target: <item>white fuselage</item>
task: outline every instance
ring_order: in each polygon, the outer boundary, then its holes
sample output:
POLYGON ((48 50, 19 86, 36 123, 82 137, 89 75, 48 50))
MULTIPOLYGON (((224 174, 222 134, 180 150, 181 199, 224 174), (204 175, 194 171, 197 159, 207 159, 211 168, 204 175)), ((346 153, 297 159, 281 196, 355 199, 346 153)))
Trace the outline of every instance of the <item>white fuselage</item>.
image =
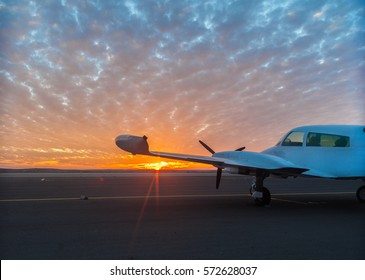
POLYGON ((324 125, 322 126, 311 126, 299 127, 286 134, 277 145, 262 152, 263 153, 279 157, 293 163, 294 165, 310 169, 302 174, 304 175, 333 178, 365 178, 365 126, 347 126, 343 125, 329 126, 324 125), (329 135, 344 136, 350 140, 348 144, 340 146, 321 146, 320 143, 314 145, 310 144, 309 137, 315 134, 318 135, 325 135, 321 138, 331 139, 329 135), (303 132, 303 141, 302 145, 292 146, 284 144, 286 138, 293 132, 303 132))
POLYGON ((193 155, 150 151, 148 145, 146 136, 142 137, 130 135, 121 135, 116 138, 116 145, 122 149, 133 154, 140 154, 201 163, 210 164, 221 170, 224 169, 232 173, 236 173, 246 175, 256 175, 261 172, 272 175, 276 175, 284 177, 291 176, 310 176, 330 178, 365 178, 365 126, 355 125, 317 125, 315 126, 304 126, 295 128, 289 132, 273 147, 263 151, 261 153, 244 151, 241 148, 235 151, 215 152, 209 147, 212 157, 193 155))

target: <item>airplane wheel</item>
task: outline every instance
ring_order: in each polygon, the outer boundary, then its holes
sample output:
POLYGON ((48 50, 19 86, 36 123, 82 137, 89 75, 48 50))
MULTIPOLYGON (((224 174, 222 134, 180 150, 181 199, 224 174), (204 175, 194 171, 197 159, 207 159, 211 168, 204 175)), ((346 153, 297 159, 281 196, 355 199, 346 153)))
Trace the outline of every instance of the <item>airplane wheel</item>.
POLYGON ((363 186, 362 186, 357 190, 356 195, 359 202, 364 203, 365 201, 365 185, 363 186))
POLYGON ((266 188, 264 186, 263 191, 263 197, 261 198, 256 198, 254 199, 256 207, 257 206, 262 206, 269 205, 271 201, 271 196, 270 191, 266 188))

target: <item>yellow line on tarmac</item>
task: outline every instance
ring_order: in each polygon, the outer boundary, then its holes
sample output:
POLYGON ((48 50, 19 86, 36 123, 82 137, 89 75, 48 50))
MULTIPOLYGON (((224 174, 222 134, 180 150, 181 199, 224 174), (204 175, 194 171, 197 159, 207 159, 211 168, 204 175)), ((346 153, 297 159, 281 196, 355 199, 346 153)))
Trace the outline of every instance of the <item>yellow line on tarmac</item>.
MULTIPOLYGON (((249 196, 251 195, 239 194, 198 194, 186 195, 183 194, 179 195, 151 195, 147 197, 152 198, 185 198, 204 197, 236 197, 249 196)), ((148 196, 118 196, 116 197, 92 197, 92 199, 115 199, 113 198, 122 199, 136 199, 145 198, 148 196)))
POLYGON ((303 202, 291 200, 281 199, 276 198, 272 198, 272 200, 280 201, 285 202, 293 203, 296 204, 305 205, 309 204, 307 202, 303 202))
POLYGON ((276 193, 272 195, 277 196, 288 196, 292 195, 296 196, 307 195, 337 195, 350 194, 354 194, 354 192, 310 192, 312 193, 306 192, 302 192, 304 193, 276 193))
POLYGON ((71 197, 69 198, 35 198, 21 199, 23 198, 17 199, 4 199, 0 200, 0 202, 22 202, 39 201, 57 201, 74 200, 80 200, 80 198, 77 198, 71 197))
MULTIPOLYGON (((280 193, 273 195, 276 196, 295 196, 312 195, 338 195, 353 194, 353 192, 319 192, 317 193, 280 193)), ((272 200, 283 201, 281 202, 286 202, 303 205, 312 204, 312 202, 303 202, 292 200, 277 198, 272 198, 272 200)), ((316 204, 315 202, 314 204, 316 204)))
MULTIPOLYGON (((250 194, 190 194, 182 195, 163 195, 159 196, 155 195, 150 195, 149 198, 161 198, 159 199, 168 198, 191 198, 214 197, 250 197, 250 194)), ((0 202, 21 202, 44 201, 63 201, 80 200, 84 200, 82 196, 78 197, 67 197, 45 198, 25 198, 5 199, 1 199, 0 202)), ((321 192, 317 193, 281 193, 273 194, 273 197, 278 196, 292 196, 315 195, 334 195, 353 194, 353 192, 321 192)), ((99 196, 94 197, 92 196, 86 198, 89 200, 96 200, 119 199, 144 199, 148 196, 142 195, 136 195, 134 196, 99 196)), ((278 200, 291 202, 298 203, 302 204, 302 202, 297 202, 290 200, 285 200, 276 198, 272 198, 278 200)))
MULTIPOLYGON (((250 195, 240 194, 218 194, 214 195, 204 194, 198 194, 196 195, 161 195, 163 196, 151 195, 147 197, 152 198, 184 198, 205 197, 237 197, 248 196, 250 195)), ((68 198, 27 198, 21 199, 23 198, 15 199, 4 199, 0 200, 0 202, 20 202, 43 201, 56 201, 79 200, 83 200, 83 198, 79 197, 70 197, 68 198)), ((89 200, 96 200, 119 199, 144 199, 148 196, 139 195, 141 196, 119 196, 91 197, 93 196, 86 198, 89 200)))

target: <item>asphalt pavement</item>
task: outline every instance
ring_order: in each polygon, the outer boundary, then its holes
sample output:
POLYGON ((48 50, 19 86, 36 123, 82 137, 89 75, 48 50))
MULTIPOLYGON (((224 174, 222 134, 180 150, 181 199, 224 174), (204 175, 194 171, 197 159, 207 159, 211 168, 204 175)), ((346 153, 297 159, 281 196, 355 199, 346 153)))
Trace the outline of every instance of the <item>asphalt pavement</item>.
POLYGON ((357 180, 342 181, 304 178, 288 179, 266 179, 265 184, 273 194, 270 207, 256 207, 249 195, 251 177, 223 174, 220 189, 215 190, 215 173, 160 173, 149 173, 43 174, 0 174, 0 255, 1 259, 103 259, 107 260, 116 259, 184 259, 268 259, 284 260, 339 259, 365 259, 365 205, 357 202, 355 192, 364 182, 357 180))

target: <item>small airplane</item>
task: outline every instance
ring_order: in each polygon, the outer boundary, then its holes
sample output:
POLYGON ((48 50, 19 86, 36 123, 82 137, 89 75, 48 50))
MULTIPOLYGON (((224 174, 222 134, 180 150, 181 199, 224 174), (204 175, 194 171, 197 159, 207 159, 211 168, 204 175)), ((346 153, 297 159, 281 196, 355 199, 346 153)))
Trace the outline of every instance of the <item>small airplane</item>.
MULTIPOLYGON (((138 154, 214 165, 217 169, 216 186, 218 190, 223 168, 230 173, 255 176, 250 192, 257 206, 264 206, 270 204, 271 198, 270 192, 263 184, 266 177, 277 176, 284 178, 302 176, 338 179, 361 179, 365 182, 365 126, 355 125, 318 125, 314 126, 303 126, 295 128, 285 134, 275 146, 260 152, 253 152, 245 151, 245 146, 232 151, 216 152, 206 144, 199 140, 200 144, 210 152, 213 156, 204 156, 150 151, 146 136, 121 135, 115 138, 116 145, 123 150, 134 154, 138 154)), ((365 185, 357 189, 357 199, 361 202, 365 202, 365 185)))

